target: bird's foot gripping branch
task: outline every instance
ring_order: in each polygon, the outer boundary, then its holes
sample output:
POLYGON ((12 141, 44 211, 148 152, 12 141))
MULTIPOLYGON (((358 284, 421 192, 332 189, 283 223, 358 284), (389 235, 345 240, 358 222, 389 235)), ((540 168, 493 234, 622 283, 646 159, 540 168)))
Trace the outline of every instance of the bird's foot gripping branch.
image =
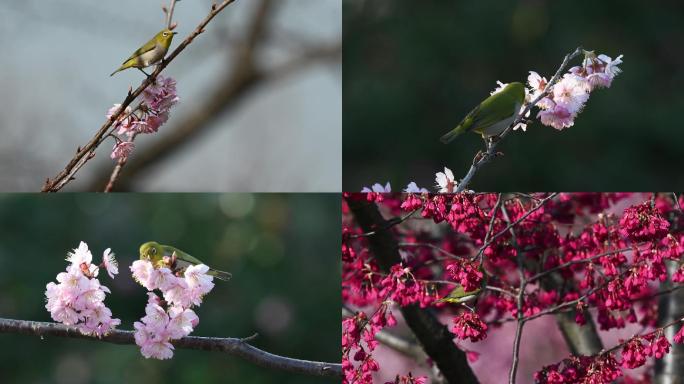
MULTIPOLYGON (((532 110, 535 106, 538 110, 536 117, 543 125, 552 127, 560 131, 571 127, 587 102, 591 93, 598 89, 611 87, 613 79, 622 71, 618 67, 622 62, 622 54, 615 59, 603 54, 596 55, 593 51, 577 48, 574 52, 567 54, 557 71, 550 79, 540 76, 536 71, 531 71, 527 79, 527 88, 520 82, 505 83, 499 82, 488 98, 475 107, 453 130, 442 136, 441 140, 446 144, 467 131, 481 134, 485 141, 485 149, 477 154, 464 177, 456 181, 451 170, 445 166, 445 173, 440 172, 436 174, 436 190, 441 193, 461 192, 466 190, 475 174, 483 165, 497 157, 500 153, 496 149, 504 137, 514 130, 526 131, 532 110), (572 60, 581 55, 585 56, 580 65, 571 67, 564 73, 572 60)), ((376 182, 371 188, 364 187, 362 192, 391 192, 391 186, 388 181, 384 186, 376 182)), ((413 181, 402 191, 414 193, 428 192, 426 188, 421 188, 413 181)))

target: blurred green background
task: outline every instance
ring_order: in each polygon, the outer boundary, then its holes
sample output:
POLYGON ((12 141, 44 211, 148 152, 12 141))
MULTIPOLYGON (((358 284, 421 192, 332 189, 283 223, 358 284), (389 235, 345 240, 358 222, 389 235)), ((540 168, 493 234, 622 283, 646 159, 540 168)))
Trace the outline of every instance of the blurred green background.
MULTIPOLYGON (((122 322, 121 329, 132 329, 132 323, 143 316, 147 298, 145 289, 133 281, 128 268, 137 255, 139 244, 152 239, 177 246, 217 268, 233 272, 233 279, 229 283, 219 282, 196 311, 201 320, 192 335, 200 336, 245 337, 258 332, 254 345, 272 353, 309 360, 340 362, 340 279, 339 272, 340 196, 333 194, 270 195, 228 194, 133 194, 99 195, 89 194, 37 195, 3 194, 0 200, 0 317, 51 322, 49 313, 45 309, 45 285, 66 268, 65 255, 82 241, 87 242, 97 262, 101 261, 102 250, 109 247, 116 253, 121 273, 113 280, 101 272, 100 281, 112 290, 105 303, 122 322)), ((173 359, 165 361, 145 360, 136 345, 117 345, 86 340, 52 337, 42 340, 38 337, 0 333, 0 383, 198 383, 221 382, 250 383, 334 383, 340 380, 313 378, 260 368, 236 357, 219 353, 176 349, 173 359)))
POLYGON ((613 57, 624 54, 623 73, 616 78, 611 88, 593 92, 584 110, 569 129, 560 132, 536 122, 524 133, 513 133, 498 147, 505 155, 484 167, 474 178, 471 188, 479 191, 540 190, 592 191, 684 189, 684 178, 678 177, 684 162, 681 157, 684 132, 681 115, 684 109, 683 82, 684 2, 671 0, 645 3, 641 1, 544 1, 540 0, 506 1, 495 0, 467 1, 424 0, 420 1, 343 0, 343 188, 347 191, 357 191, 373 182, 391 181, 394 191, 404 188, 410 180, 432 190, 434 174, 447 165, 459 179, 464 176, 482 142, 477 134, 464 135, 449 145, 441 144, 439 137, 457 125, 464 116, 496 87, 496 81, 525 81, 531 69, 550 79, 565 56, 579 46, 613 57))

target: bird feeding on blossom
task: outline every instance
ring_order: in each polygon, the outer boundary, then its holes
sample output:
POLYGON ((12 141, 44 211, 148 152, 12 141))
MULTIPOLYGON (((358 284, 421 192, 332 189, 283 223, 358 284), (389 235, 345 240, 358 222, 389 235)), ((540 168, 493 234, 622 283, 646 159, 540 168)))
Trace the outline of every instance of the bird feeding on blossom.
MULTIPOLYGON (((140 247, 140 260, 146 260, 152 262, 154 268, 168 268, 176 274, 185 272, 186 269, 191 266, 206 264, 200 260, 174 247, 166 245, 162 245, 153 241, 144 243, 140 247)), ((223 281, 228 281, 232 275, 228 272, 215 269, 209 268, 207 274, 223 281)))

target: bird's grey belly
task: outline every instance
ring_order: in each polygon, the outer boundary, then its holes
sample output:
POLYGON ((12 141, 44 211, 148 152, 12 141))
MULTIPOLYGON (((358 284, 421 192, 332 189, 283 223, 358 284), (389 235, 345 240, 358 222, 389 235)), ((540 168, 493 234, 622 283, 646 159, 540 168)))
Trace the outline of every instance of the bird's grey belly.
POLYGON ((482 130, 483 135, 487 137, 500 135, 515 119, 517 116, 521 106, 520 104, 517 104, 515 110, 516 112, 510 117, 506 119, 494 124, 487 128, 482 130))
POLYGON ((160 47, 156 47, 148 52, 146 52, 139 56, 138 61, 140 63, 145 67, 153 65, 159 62, 163 58, 164 52, 160 47))

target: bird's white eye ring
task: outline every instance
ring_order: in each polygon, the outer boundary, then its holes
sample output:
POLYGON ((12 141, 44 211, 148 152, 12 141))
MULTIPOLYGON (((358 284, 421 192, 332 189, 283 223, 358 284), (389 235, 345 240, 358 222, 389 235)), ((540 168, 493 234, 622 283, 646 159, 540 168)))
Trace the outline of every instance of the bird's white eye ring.
POLYGON ((151 251, 151 252, 153 255, 156 254, 157 251, 156 248, 152 248, 151 251))
POLYGON ((164 32, 163 35, 165 37, 169 36, 168 35, 168 32, 164 32))

